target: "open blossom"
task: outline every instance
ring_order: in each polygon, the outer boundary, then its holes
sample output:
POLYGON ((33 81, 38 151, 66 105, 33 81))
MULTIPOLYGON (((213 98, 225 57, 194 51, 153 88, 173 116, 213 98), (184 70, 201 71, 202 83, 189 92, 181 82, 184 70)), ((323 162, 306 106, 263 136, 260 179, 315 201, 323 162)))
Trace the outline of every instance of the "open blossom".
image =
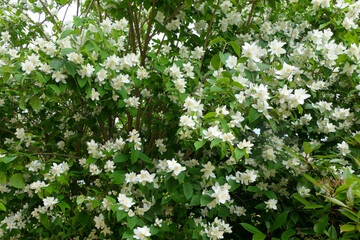
POLYGON ((93 66, 88 63, 87 65, 83 65, 82 68, 83 69, 78 70, 79 76, 80 74, 82 79, 83 78, 86 76, 87 77, 91 77, 91 76, 95 70, 93 66))
POLYGON ((151 236, 150 230, 151 229, 146 226, 142 227, 138 227, 134 229, 134 233, 135 235, 133 236, 135 239, 146 240, 149 238, 146 238, 151 236))
POLYGON ((349 149, 349 145, 344 141, 341 142, 343 143, 339 143, 338 142, 337 147, 339 150, 341 155, 346 156, 346 154, 350 153, 351 151, 349 149))
POLYGON ((243 56, 248 58, 253 61, 258 62, 260 62, 260 58, 265 55, 266 51, 265 51, 260 47, 255 44, 257 43, 254 43, 250 44, 246 42, 242 47, 242 54, 243 56))
POLYGON ((237 59, 238 61, 237 57, 233 56, 229 56, 227 60, 226 61, 226 65, 229 69, 233 69, 237 64, 237 59))
POLYGON ((180 117, 180 124, 178 124, 182 127, 195 128, 195 122, 192 118, 187 115, 184 115, 180 117))
POLYGON ((170 171, 174 174, 172 175, 178 176, 181 172, 186 170, 186 167, 182 167, 179 163, 177 163, 175 159, 171 159, 173 160, 167 160, 167 166, 169 170, 170 171))
POLYGON ((216 178, 215 173, 214 175, 213 170, 215 170, 215 168, 211 163, 209 160, 203 167, 204 168, 199 171, 203 172, 204 172, 204 173, 203 177, 207 179, 212 178, 216 178))
POLYGON ((270 200, 266 201, 265 200, 266 208, 269 209, 277 210, 277 205, 276 205, 278 201, 279 200, 273 199, 268 199, 270 200))
POLYGON ((230 201, 231 197, 230 199, 229 189, 231 188, 229 184, 226 183, 222 186, 221 187, 217 181, 215 185, 212 188, 214 192, 215 193, 211 194, 211 197, 215 198, 216 204, 225 204, 226 201, 230 201))
POLYGON ((53 209, 53 206, 60 201, 57 201, 59 200, 53 197, 48 197, 43 199, 44 206, 48 208, 53 209))

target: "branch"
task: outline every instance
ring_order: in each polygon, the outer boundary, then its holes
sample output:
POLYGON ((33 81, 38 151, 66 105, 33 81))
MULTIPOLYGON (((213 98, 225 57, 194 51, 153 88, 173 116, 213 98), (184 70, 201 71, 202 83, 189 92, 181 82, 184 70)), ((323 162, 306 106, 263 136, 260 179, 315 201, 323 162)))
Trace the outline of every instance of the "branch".
POLYGON ((102 16, 101 13, 99 9, 100 4, 99 0, 97 0, 97 4, 94 4, 96 9, 97 9, 97 10, 99 17, 99 21, 101 24, 102 20, 102 16))
POLYGON ((251 20, 255 7, 255 5, 256 5, 258 0, 255 0, 252 4, 251 13, 250 11, 249 17, 247 21, 246 26, 248 28, 250 24, 251 20))
MULTIPOLYGON (((48 42, 49 40, 49 39, 46 35, 44 31, 40 28, 40 26, 33 21, 28 15, 18 8, 15 9, 20 12, 30 20, 30 22, 34 24, 40 31, 43 35, 48 42)), ((14 8, 14 7, 10 5, 7 1, 1 0, 1 2, 5 3, 9 6, 13 8, 14 8)))
MULTIPOLYGON (((139 48, 141 56, 142 54, 142 49, 140 37, 140 33, 138 21, 136 13, 133 12, 131 4, 129 0, 127 2, 127 3, 130 13, 131 19, 130 26, 132 27, 134 39, 135 39, 135 33, 136 30, 136 35, 139 48), (135 25, 135 31, 134 30, 134 23, 135 25)), ((136 53, 136 52, 137 51, 133 52, 136 53)))
POLYGON ((59 27, 54 17, 51 13, 47 7, 43 2, 42 0, 39 0, 40 2, 43 6, 50 16, 52 18, 53 22, 60 33, 62 32, 61 28, 59 27))
POLYGON ((154 16, 155 12, 155 4, 156 0, 153 0, 152 3, 152 7, 149 19, 148 27, 147 29, 146 36, 145 40, 144 47, 143 51, 141 55, 141 66, 144 66, 145 64, 146 56, 148 45, 151 39, 150 33, 154 16))
POLYGON ((81 158, 81 157, 70 155, 55 153, 45 153, 40 152, 31 154, 29 154, 33 156, 36 155, 48 155, 61 156, 68 157, 77 158, 81 158))
MULTIPOLYGON (((210 36, 212 24, 214 20, 215 14, 219 6, 220 2, 220 0, 218 0, 217 4, 213 12, 210 23, 207 30, 207 33, 205 41, 203 48, 206 53, 206 51, 207 46, 210 36)), ((200 69, 201 71, 201 67, 202 67, 205 55, 205 52, 201 59, 201 62, 200 69)))

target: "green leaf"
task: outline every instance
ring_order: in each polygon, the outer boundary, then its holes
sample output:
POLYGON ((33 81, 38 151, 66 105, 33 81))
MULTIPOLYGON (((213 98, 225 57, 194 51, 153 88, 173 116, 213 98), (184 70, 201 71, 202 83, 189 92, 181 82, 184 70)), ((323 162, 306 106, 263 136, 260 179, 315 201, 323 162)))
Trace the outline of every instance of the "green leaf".
POLYGON ((328 216, 327 214, 323 216, 315 223, 313 228, 315 232, 319 234, 323 234, 328 223, 328 216))
POLYGON ((77 52, 77 50, 73 48, 62 48, 60 52, 63 56, 73 52, 77 52))
POLYGON ((273 10, 276 10, 276 1, 274 0, 268 0, 268 2, 270 6, 273 10))
POLYGON ((4 204, 0 202, 0 211, 5 211, 6 213, 6 208, 4 204))
POLYGON ((208 195, 205 194, 201 196, 200 200, 200 204, 201 206, 205 206, 214 200, 213 198, 208 195))
POLYGON ((194 144, 196 151, 206 144, 206 140, 201 140, 203 141, 196 141, 194 144))
POLYGON ((308 142, 303 142, 303 146, 305 153, 309 154, 310 153, 317 149, 322 145, 320 144, 312 144, 308 142))
POLYGON ((354 137, 356 141, 360 144, 360 134, 356 134, 354 137))
POLYGON ((214 117, 216 116, 216 112, 208 112, 203 118, 203 120, 214 117))
POLYGON ((211 141, 211 142, 210 148, 212 149, 214 147, 219 145, 222 141, 222 139, 218 138, 214 139, 216 140, 211 141))
MULTIPOLYGON (((264 240, 266 238, 266 234, 261 233, 260 235, 260 233, 256 233, 255 235, 254 233, 252 240, 264 240)), ((272 239, 274 239, 273 237, 272 239)))
POLYGON ((78 82, 80 87, 82 88, 86 85, 87 81, 87 78, 82 78, 79 76, 76 78, 78 82))
POLYGON ((129 156, 125 154, 120 153, 116 155, 114 159, 115 164, 116 163, 121 162, 126 162, 129 158, 129 156))
POLYGON ((187 199, 190 199, 192 197, 193 193, 193 188, 191 183, 187 182, 185 182, 184 185, 184 194, 187 199))
POLYGON ((61 210, 65 215, 65 209, 71 209, 71 207, 64 201, 62 201, 57 204, 61 209, 61 210))
POLYGON ((53 90, 58 93, 61 93, 61 91, 59 87, 57 85, 53 84, 49 84, 48 86, 53 90))
POLYGON ((121 210, 118 210, 116 214, 117 220, 119 222, 126 217, 127 217, 128 214, 125 212, 121 210))
POLYGON ((251 123, 257 120, 261 115, 261 113, 259 113, 256 109, 252 108, 251 108, 249 112, 249 117, 248 115, 249 121, 249 123, 251 123))
POLYGON ((26 97, 24 96, 22 96, 19 101, 19 105, 20 109, 25 110, 26 108, 26 101, 25 103, 26 97))
POLYGON ((55 59, 54 59, 49 62, 50 68, 51 66, 54 70, 58 70, 60 69, 64 66, 65 62, 65 60, 55 59))
POLYGON ((71 29, 63 31, 60 37, 60 39, 61 39, 65 38, 73 32, 73 31, 74 30, 71 29))
POLYGON ((81 205, 84 201, 85 200, 85 196, 83 195, 81 195, 77 197, 76 201, 77 205, 81 205))
POLYGON ((234 41, 230 41, 229 43, 232 47, 236 54, 240 57, 241 57, 241 55, 240 46, 234 41))
POLYGON ((242 226, 249 232, 255 234, 263 234, 259 229, 255 227, 250 224, 246 223, 241 223, 242 226))
POLYGON ((13 161, 18 157, 16 156, 12 156, 6 155, 8 156, 5 156, 1 158, 0 157, 0 162, 4 162, 6 164, 13 161))
POLYGON ((334 203, 343 207, 347 207, 346 204, 345 204, 339 200, 335 198, 327 196, 324 196, 325 198, 334 203))
POLYGON ((7 181, 7 178, 5 173, 4 172, 0 172, 0 184, 5 185, 7 181))
POLYGON ((329 238, 331 240, 337 240, 338 238, 337 232, 334 226, 332 224, 328 230, 329 238))
POLYGON ((355 230, 355 225, 345 224, 346 225, 341 225, 340 228, 341 232, 350 232, 355 230))
POLYGON ((35 96, 33 96, 30 100, 29 102, 31 106, 34 110, 38 111, 40 110, 42 106, 42 102, 39 97, 35 96))
POLYGON ((23 177, 23 175, 19 173, 15 173, 17 174, 12 175, 9 180, 10 185, 12 185, 14 187, 22 189, 25 188, 25 183, 23 177))
POLYGON ((235 148, 235 152, 234 150, 235 154, 235 158, 236 160, 240 160, 244 155, 245 153, 245 149, 243 149, 235 148))
POLYGON ((201 196, 199 195, 193 195, 191 200, 190 203, 191 206, 195 206, 200 204, 200 202, 201 196))
POLYGON ((132 164, 136 163, 140 156, 140 151, 133 149, 131 151, 131 162, 132 164))
POLYGON ((220 42, 225 42, 225 39, 221 37, 218 37, 210 41, 209 47, 210 47, 220 42))
POLYGON ((130 229, 133 229, 136 225, 137 221, 137 217, 136 216, 130 217, 128 215, 127 220, 127 222, 130 229))
POLYGON ((279 215, 278 215, 270 229, 270 231, 273 231, 281 227, 286 221, 288 214, 288 212, 285 212, 283 213, 279 215))
POLYGON ((219 54, 215 54, 212 58, 211 61, 211 65, 214 69, 215 70, 219 70, 219 69, 221 65, 220 57, 219 54))
POLYGON ((37 75, 37 80, 39 80, 39 82, 43 83, 43 84, 47 82, 47 81, 40 72, 36 71, 35 70, 36 77, 37 75))
POLYGON ((76 75, 77 71, 76 72, 76 67, 75 63, 68 61, 65 63, 65 67, 68 73, 73 77, 76 75))
POLYGON ((221 62, 224 64, 226 64, 226 60, 227 60, 230 55, 231 57, 231 54, 230 53, 226 53, 224 54, 220 52, 219 54, 221 62))

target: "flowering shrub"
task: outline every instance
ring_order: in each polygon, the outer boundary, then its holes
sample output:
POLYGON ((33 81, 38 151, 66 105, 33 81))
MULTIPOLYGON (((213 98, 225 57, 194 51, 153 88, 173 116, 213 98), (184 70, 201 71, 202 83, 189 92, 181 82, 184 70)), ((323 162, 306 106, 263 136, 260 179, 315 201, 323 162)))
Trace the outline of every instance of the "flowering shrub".
POLYGON ((360 2, 342 1, 251 1, 126 1, 0 0, 0 77, 0 138, 0 238, 7 239, 249 239, 311 239, 317 238, 354 239, 359 229, 354 199, 359 195, 357 176, 359 151, 351 148, 347 142, 359 133, 359 62, 358 21, 360 2), (77 6, 77 15, 69 22, 59 19, 57 11, 73 3, 77 6), (45 19, 39 23, 30 16, 45 12, 45 19), (355 180, 348 180, 343 190, 335 190, 351 174, 355 180), (345 188, 349 206, 344 203, 345 188))

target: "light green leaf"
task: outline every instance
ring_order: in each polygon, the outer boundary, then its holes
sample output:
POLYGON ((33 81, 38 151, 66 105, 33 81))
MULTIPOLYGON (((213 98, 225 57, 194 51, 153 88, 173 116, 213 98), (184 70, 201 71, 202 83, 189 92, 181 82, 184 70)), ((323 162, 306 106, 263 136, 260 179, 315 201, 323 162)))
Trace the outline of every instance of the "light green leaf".
POLYGON ((17 174, 12 175, 9 180, 10 185, 12 185, 14 187, 21 189, 25 188, 25 183, 23 177, 23 175, 19 173, 15 173, 17 174))
POLYGON ((345 224, 346 225, 341 225, 340 228, 341 232, 350 232, 355 230, 355 225, 345 224))
POLYGON ((238 56, 238 57, 242 57, 241 56, 240 46, 234 41, 230 41, 229 43, 232 47, 235 52, 238 56))

